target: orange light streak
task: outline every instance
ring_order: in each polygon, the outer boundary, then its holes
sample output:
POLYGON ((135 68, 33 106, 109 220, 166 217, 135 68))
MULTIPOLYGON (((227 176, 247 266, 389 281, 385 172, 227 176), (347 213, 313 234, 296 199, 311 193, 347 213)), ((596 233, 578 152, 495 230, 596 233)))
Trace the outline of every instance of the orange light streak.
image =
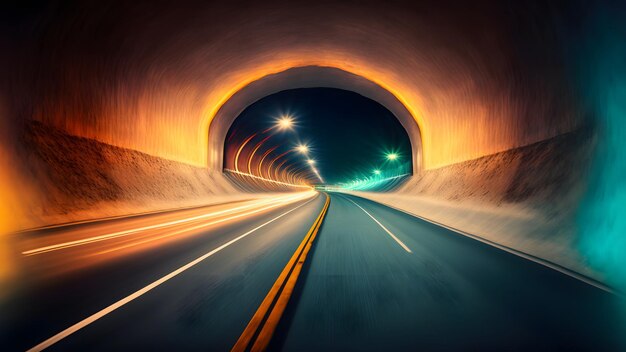
MULTIPOLYGON (((276 149, 277 149, 277 146, 271 148, 264 153, 260 161, 258 166, 258 170, 259 176, 263 177, 262 166, 264 161, 268 155, 276 149)), ((267 177, 268 178, 270 178, 269 171, 267 177)))
POLYGON ((252 174, 252 166, 251 166, 253 159, 254 156, 258 150, 272 135, 270 135, 266 137, 257 144, 250 155, 248 159, 247 165, 249 174, 252 174))
POLYGON ((150 237, 144 240, 134 242, 95 253, 92 255, 101 255, 125 249, 171 237, 197 230, 202 229, 218 224, 237 219, 243 218, 278 207, 290 204, 296 201, 305 199, 309 196, 299 197, 282 201, 257 209, 239 214, 202 224, 166 233, 166 234, 154 237, 150 237))
POLYGON ((279 173, 280 172, 282 167, 288 160, 284 160, 276 167, 275 172, 275 178, 276 180, 280 180, 281 179, 279 173))
POLYGON ((35 255, 77 246, 103 241, 130 235, 146 231, 166 228, 209 218, 230 213, 236 212, 240 210, 256 207, 264 205, 284 202, 299 196, 288 196, 267 200, 263 200, 259 202, 227 209, 197 216, 142 227, 100 235, 92 237, 46 246, 22 252, 23 255, 28 256, 35 255))
MULTIPOLYGON (((268 174, 271 175, 271 169, 273 165, 276 161, 280 159, 284 156, 291 152, 291 150, 289 150, 287 151, 282 153, 275 158, 271 161, 268 167, 268 174)), ((276 176, 276 180, 279 180, 278 176, 277 178, 276 176)), ((282 166, 284 163, 284 162, 280 165, 282 166)))
POLYGON ((301 184, 291 183, 278 181, 270 179, 263 178, 255 175, 239 172, 238 172, 234 170, 225 169, 224 171, 244 176, 252 178, 256 180, 258 180, 272 183, 284 185, 292 187, 297 187, 310 188, 310 186, 305 185, 301 184))
POLYGON ((238 164, 239 157, 243 149, 248 142, 254 138, 257 134, 256 133, 246 139, 239 148, 235 156, 234 165, 236 171, 239 171, 238 164))

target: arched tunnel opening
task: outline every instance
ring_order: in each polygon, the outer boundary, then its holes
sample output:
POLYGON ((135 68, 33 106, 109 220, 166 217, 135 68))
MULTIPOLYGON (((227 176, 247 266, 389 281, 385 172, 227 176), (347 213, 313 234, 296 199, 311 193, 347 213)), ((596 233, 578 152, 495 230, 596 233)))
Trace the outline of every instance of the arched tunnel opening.
POLYGON ((0 13, 0 347, 4 350, 234 350, 601 350, 626 351, 626 216, 626 62, 626 8, 621 1, 416 1, 412 0, 306 1, 157 1, 86 1, 11 2, 0 13))
POLYGON ((353 189, 379 191, 390 191, 397 187, 413 173, 413 159, 411 141, 404 127, 391 112, 378 103, 353 92, 331 88, 305 88, 284 91, 267 96, 247 107, 234 121, 229 129, 224 143, 223 172, 242 189, 270 191, 296 189, 308 186, 320 189, 353 189))

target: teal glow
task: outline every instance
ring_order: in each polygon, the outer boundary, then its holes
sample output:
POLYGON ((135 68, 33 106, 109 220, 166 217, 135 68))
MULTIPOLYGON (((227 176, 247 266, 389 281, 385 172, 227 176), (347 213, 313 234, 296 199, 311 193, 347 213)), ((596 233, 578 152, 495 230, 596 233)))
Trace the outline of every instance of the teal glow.
POLYGON ((393 167, 388 162, 385 168, 378 168, 369 173, 363 173, 356 176, 351 180, 338 185, 332 186, 334 189, 338 189, 360 191, 388 191, 396 187, 403 182, 403 180, 410 175, 409 169, 411 164, 406 163, 402 163, 393 167))
POLYGON ((626 288, 626 59, 626 31, 621 23, 622 19, 609 15, 610 11, 597 17, 594 24, 595 30, 587 41, 588 46, 585 51, 585 58, 579 67, 584 89, 598 127, 598 144, 595 154, 589 187, 579 209, 577 223, 579 231, 579 248, 581 253, 592 267, 605 275, 609 282, 618 287, 626 288))

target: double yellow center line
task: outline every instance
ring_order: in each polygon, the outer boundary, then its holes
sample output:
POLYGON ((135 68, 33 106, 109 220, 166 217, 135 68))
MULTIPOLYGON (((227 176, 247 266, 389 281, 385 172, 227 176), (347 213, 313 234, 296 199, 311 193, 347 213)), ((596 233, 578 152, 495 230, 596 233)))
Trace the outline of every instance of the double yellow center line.
POLYGON ((320 228, 329 207, 330 201, 328 194, 325 194, 326 200, 322 210, 305 237, 279 276, 248 324, 231 351, 235 352, 246 351, 264 351, 267 347, 278 325, 280 319, 292 294, 307 255, 310 250, 320 228))

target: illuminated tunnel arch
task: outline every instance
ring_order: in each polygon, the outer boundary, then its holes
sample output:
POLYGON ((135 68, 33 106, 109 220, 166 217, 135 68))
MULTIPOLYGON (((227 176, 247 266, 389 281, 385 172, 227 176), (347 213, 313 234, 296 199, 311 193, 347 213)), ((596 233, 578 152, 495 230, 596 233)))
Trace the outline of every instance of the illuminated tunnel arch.
POLYGON ((423 149, 420 128, 415 117, 394 94, 374 82, 363 77, 338 68, 318 66, 305 66, 303 67, 296 67, 274 74, 268 75, 247 85, 232 96, 221 106, 210 123, 208 131, 208 159, 207 164, 210 170, 216 172, 221 172, 223 168, 225 140, 230 127, 237 117, 248 107, 264 97, 286 90, 302 88, 335 88, 354 92, 377 102, 386 108, 397 118, 408 134, 411 146, 413 174, 418 174, 422 167, 422 151, 423 149))

